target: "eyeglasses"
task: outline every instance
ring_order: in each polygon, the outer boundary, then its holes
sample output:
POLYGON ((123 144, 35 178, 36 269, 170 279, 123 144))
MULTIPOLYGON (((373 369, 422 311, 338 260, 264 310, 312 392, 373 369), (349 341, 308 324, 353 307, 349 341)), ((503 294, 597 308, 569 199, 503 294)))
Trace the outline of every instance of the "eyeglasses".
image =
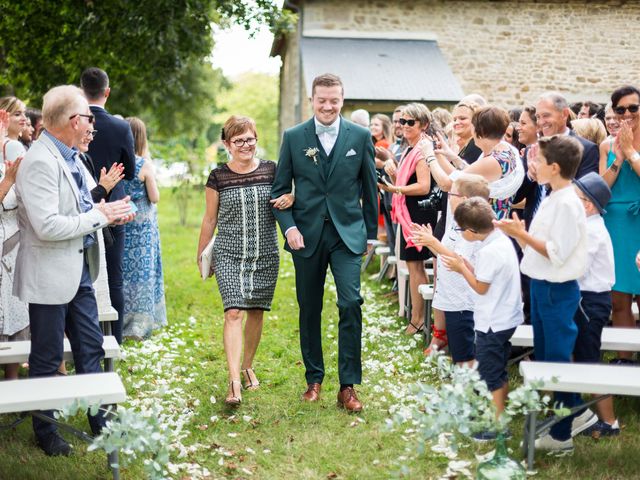
POLYGON ((255 146, 257 142, 257 138, 249 137, 251 138, 242 139, 238 139, 231 142, 232 144, 238 148, 243 147, 245 144, 249 146, 255 146))
POLYGON ((640 109, 640 105, 638 104, 632 104, 625 107, 626 106, 618 106, 612 109, 618 115, 624 115, 627 110, 631 113, 637 113, 640 109))
POLYGON ((83 114, 77 113, 79 114, 75 114, 69 117, 69 121, 70 120, 77 116, 83 117, 87 118, 89 123, 92 124, 93 124, 95 120, 95 116, 92 114, 83 114))
POLYGON ((92 138, 94 138, 98 132, 98 130, 90 130, 92 131, 88 131, 87 134, 89 136, 92 138))
POLYGON ((469 228, 454 227, 454 230, 458 232, 461 232, 468 231, 472 233, 476 233, 478 232, 474 230, 469 228))
POLYGON ((413 119, 406 119, 402 118, 397 121, 401 124, 400 125, 404 126, 405 124, 411 127, 412 127, 416 124, 417 120, 413 119))

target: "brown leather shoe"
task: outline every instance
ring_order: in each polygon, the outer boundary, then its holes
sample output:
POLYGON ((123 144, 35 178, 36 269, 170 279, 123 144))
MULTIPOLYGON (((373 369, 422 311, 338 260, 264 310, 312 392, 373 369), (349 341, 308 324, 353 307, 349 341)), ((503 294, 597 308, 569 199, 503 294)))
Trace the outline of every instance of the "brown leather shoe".
POLYGON ((355 391, 353 387, 347 387, 343 390, 338 392, 337 398, 337 402, 338 406, 345 409, 351 413, 356 413, 361 411, 363 407, 362 403, 358 399, 355 391))
POLYGON ((312 383, 308 385, 306 392, 302 396, 302 400, 309 402, 315 402, 320 399, 321 383, 312 383))

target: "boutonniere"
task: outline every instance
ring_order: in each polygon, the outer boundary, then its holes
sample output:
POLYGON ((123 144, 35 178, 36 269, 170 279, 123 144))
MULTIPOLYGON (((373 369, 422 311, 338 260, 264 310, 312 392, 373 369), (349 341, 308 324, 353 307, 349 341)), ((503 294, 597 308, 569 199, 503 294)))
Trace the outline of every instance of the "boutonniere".
POLYGON ((305 150, 305 155, 313 160, 314 164, 316 165, 318 164, 317 157, 319 150, 317 147, 310 147, 305 150))

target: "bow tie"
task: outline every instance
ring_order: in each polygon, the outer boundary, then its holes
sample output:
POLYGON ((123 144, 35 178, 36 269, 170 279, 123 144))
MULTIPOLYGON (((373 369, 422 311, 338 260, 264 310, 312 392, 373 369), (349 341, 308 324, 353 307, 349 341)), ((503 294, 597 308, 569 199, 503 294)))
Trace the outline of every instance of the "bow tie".
POLYGON ((316 125, 316 135, 320 135, 324 133, 326 133, 332 135, 336 135, 337 133, 337 128, 334 126, 332 126, 316 125))

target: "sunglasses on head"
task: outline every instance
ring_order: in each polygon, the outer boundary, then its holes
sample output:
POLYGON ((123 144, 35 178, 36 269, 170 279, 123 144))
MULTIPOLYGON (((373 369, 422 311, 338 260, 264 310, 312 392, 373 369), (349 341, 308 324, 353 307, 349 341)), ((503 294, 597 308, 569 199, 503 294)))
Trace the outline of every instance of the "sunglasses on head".
POLYGON ((613 109, 614 112, 619 115, 624 115, 627 110, 631 113, 637 113, 640 109, 640 105, 638 104, 632 104, 625 107, 626 106, 618 106, 614 108, 613 109))
POLYGON ((402 118, 398 121, 402 126, 407 125, 413 127, 417 122, 417 120, 413 119, 406 119, 402 118))

